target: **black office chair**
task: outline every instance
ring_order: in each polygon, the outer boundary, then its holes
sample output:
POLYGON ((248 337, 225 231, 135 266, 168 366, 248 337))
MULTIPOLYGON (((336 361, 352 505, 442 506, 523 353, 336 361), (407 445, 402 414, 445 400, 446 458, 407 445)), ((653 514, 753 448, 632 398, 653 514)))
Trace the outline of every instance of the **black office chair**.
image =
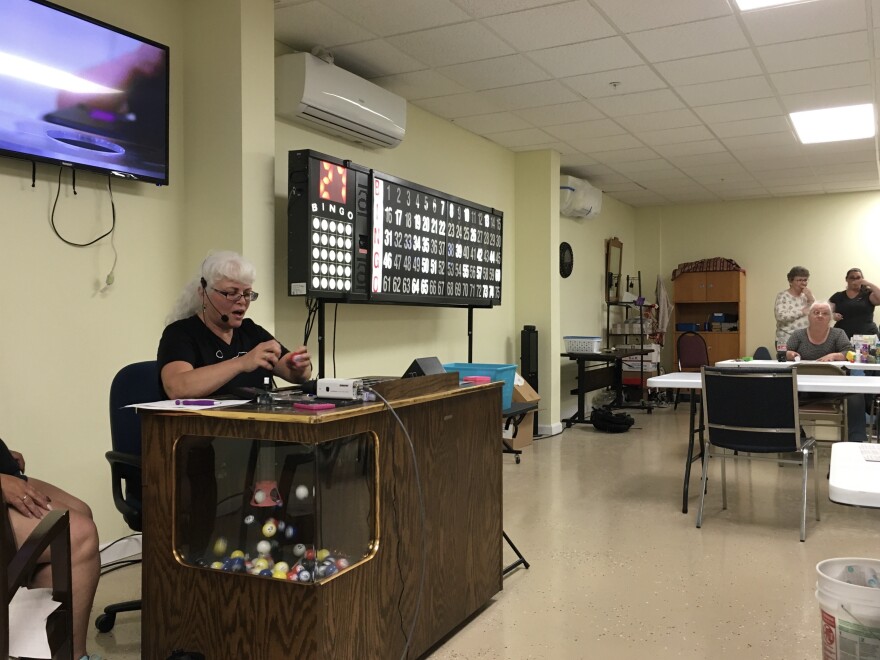
POLYGON ((764 346, 759 346, 755 351, 753 355, 753 359, 758 360, 770 360, 774 359, 770 352, 768 348, 764 346))
POLYGON ((761 460, 802 466, 800 540, 804 542, 806 533, 807 481, 810 453, 813 458, 816 520, 820 520, 817 462, 814 439, 801 437, 800 428, 796 369, 736 368, 703 367, 702 374, 705 425, 708 432, 706 454, 703 464, 700 505, 696 523, 697 528, 701 528, 710 458, 721 458, 722 508, 727 509, 726 480, 726 460, 761 460), (802 455, 796 458, 783 458, 794 451, 802 455))
MULTIPOLYGON (((113 379, 110 390, 109 406, 111 439, 113 450, 106 453, 106 457, 110 464, 114 504, 128 525, 135 532, 142 532, 141 469, 141 421, 134 409, 125 407, 131 404, 160 400, 165 397, 159 392, 157 361, 146 361, 128 365, 120 370, 113 379)), ((117 613, 141 610, 141 599, 108 605, 95 621, 96 628, 101 632, 108 632, 114 627, 117 613)))

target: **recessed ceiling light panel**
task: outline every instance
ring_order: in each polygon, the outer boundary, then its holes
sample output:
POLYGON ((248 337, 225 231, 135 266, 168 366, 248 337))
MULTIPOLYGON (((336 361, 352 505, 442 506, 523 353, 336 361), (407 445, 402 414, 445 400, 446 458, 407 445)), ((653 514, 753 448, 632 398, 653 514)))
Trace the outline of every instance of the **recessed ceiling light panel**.
POLYGON ((799 139, 804 144, 831 142, 869 138, 875 136, 875 120, 873 103, 807 111, 795 112, 790 115, 799 139))
POLYGON ((746 11, 783 5, 792 4, 797 4, 814 0, 736 0, 736 3, 741 11, 746 11))

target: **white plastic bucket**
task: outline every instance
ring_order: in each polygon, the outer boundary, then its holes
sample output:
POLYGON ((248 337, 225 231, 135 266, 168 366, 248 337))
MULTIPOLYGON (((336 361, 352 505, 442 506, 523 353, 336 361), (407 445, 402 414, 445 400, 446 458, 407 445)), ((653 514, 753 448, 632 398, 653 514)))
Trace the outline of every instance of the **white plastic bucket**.
POLYGON ((850 558, 828 559, 817 563, 817 583, 816 596, 820 606, 821 620, 822 660, 851 660, 880 657, 880 587, 862 586, 839 579, 847 574, 860 577, 858 573, 880 576, 880 559, 850 558))

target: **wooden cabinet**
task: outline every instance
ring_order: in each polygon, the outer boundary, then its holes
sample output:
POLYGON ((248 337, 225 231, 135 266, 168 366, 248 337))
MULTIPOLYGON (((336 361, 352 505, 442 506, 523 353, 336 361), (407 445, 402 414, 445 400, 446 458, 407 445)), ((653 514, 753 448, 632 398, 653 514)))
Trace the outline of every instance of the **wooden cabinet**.
MULTIPOLYGON (((682 331, 677 329, 677 325, 682 323, 695 324, 707 343, 710 364, 727 359, 741 357, 747 354, 745 343, 745 273, 737 271, 685 273, 678 276, 673 282, 674 321, 676 325, 675 346, 682 331), (736 318, 736 329, 706 329, 706 324, 711 323, 713 314, 724 314, 728 319, 736 318)), ((677 369, 678 357, 676 347, 673 368, 677 369)))

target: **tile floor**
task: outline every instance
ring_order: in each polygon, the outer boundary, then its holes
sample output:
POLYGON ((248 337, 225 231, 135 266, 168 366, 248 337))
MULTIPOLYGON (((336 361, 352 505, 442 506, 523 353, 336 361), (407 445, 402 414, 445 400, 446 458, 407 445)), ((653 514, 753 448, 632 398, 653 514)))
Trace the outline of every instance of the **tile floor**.
MULTIPOLYGON (((741 660, 766 658, 791 660, 821 658, 819 612, 815 597, 815 564, 824 558, 850 556, 880 557, 880 511, 836 505, 827 499, 827 448, 820 455, 822 521, 816 522, 810 505, 806 543, 798 542, 799 469, 768 463, 737 466, 729 470, 729 509, 721 511, 720 486, 709 490, 703 530, 695 529, 699 474, 692 475, 690 514, 680 513, 681 483, 686 445, 687 407, 657 409, 652 415, 635 411, 636 425, 625 435, 606 435, 584 425, 535 442, 517 466, 511 456, 504 456, 504 528, 532 565, 529 570, 519 569, 505 577, 503 591, 429 655, 433 659, 620 658, 741 660)), ((111 660, 133 660, 140 657, 140 615, 123 614, 110 634, 93 634, 89 649, 111 660)), ((140 568, 133 566, 103 577, 95 607, 139 595, 140 568)), ((505 546, 505 563, 515 560, 513 552, 505 546)))

